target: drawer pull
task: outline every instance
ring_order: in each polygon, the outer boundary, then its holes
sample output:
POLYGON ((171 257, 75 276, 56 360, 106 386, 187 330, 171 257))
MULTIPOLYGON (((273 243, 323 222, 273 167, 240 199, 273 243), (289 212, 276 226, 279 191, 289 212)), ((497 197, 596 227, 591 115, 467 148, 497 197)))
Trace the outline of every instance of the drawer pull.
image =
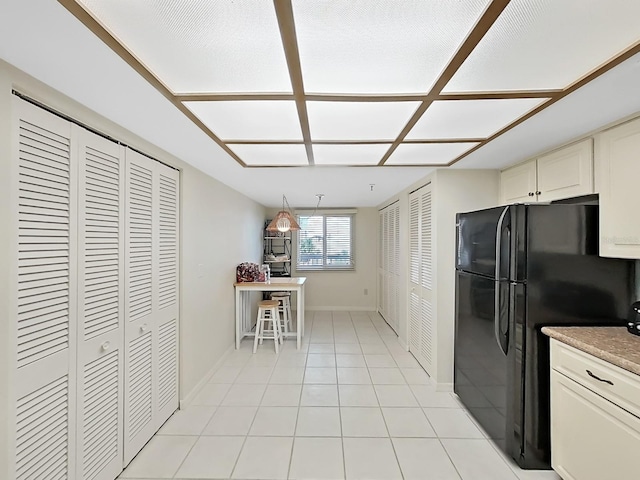
POLYGON ((615 384, 609 380, 604 379, 600 378, 587 369, 586 371, 589 376, 601 382, 606 383, 613 386, 615 384))

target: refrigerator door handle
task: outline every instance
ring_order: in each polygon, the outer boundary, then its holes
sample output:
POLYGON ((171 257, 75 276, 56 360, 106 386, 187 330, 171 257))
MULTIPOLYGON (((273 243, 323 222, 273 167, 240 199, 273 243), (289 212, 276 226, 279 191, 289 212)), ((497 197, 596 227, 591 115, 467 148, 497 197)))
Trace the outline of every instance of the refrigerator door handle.
POLYGON ((496 252, 495 275, 495 281, 496 285, 494 303, 494 332, 495 338, 501 350, 505 354, 507 353, 501 341, 500 314, 500 279, 501 263, 502 231, 504 220, 509 209, 509 206, 505 207, 498 220, 496 232, 496 252))
POLYGON ((500 216, 497 224, 496 233, 496 243, 495 241, 496 249, 495 276, 495 280, 498 281, 500 280, 501 263, 502 237, 502 230, 504 222, 506 215, 509 210, 510 206, 506 206, 500 216))

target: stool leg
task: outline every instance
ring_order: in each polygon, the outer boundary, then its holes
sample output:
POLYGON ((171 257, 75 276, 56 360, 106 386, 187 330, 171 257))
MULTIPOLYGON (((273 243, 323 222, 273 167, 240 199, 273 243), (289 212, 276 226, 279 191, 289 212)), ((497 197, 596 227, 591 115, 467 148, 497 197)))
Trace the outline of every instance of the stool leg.
POLYGON ((286 298, 283 302, 285 333, 289 333, 290 328, 291 316, 290 303, 289 298, 286 298))
POLYGON ((253 350, 254 355, 257 351, 257 347, 260 336, 260 331, 263 327, 260 312, 259 310, 256 323, 255 336, 253 350))
POLYGON ((271 317, 273 332, 275 351, 277 355, 279 352, 279 342, 281 342, 280 324, 280 320, 277 307, 272 308, 272 315, 271 317))

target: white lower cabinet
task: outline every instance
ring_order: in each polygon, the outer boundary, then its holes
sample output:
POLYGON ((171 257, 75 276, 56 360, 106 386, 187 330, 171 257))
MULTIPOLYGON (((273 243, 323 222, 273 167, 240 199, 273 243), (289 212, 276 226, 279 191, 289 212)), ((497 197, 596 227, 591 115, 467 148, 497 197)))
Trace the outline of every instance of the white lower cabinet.
POLYGON ((638 478, 637 454, 640 449, 640 412, 638 408, 640 397, 640 377, 557 341, 551 340, 551 420, 552 468, 565 480, 599 480, 611 478, 618 480, 634 480, 638 478))

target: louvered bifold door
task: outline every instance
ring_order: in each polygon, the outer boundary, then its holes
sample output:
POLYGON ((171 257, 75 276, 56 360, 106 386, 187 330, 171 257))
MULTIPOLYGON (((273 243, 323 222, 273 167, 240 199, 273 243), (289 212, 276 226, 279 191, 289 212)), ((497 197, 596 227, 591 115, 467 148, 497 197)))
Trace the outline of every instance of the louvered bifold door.
POLYGON ((178 407, 178 260, 179 204, 179 172, 157 162, 157 203, 158 207, 157 228, 157 273, 158 277, 156 286, 157 290, 156 299, 158 316, 157 321, 158 329, 154 332, 157 336, 157 352, 156 369, 154 382, 157 386, 157 394, 155 398, 156 428, 160 427, 178 407))
POLYGON ((17 189, 18 220, 17 251, 10 254, 17 256, 17 310, 12 319, 15 347, 15 382, 10 391, 15 391, 12 435, 15 448, 13 467, 10 477, 20 480, 46 479, 51 480, 73 478, 74 450, 74 422, 72 416, 75 404, 76 292, 74 225, 75 206, 73 189, 75 175, 72 159, 71 127, 68 122, 19 99, 13 98, 14 130, 13 156, 18 168, 17 189))
POLYGON ((421 273, 420 250, 420 193, 418 191, 410 193, 409 202, 409 332, 408 336, 409 340, 409 348, 413 355, 417 357, 420 351, 421 333, 421 321, 420 317, 421 293, 420 279, 421 273))
POLYGON ((432 220, 432 196, 431 185, 421 188, 420 205, 420 251, 421 273, 420 277, 422 302, 421 309, 421 341, 420 354, 418 359, 429 375, 433 372, 433 368, 435 353, 435 326, 433 312, 433 288, 432 281, 433 275, 432 220))
POLYGON ((157 327, 154 312, 154 283, 157 279, 157 272, 155 238, 158 210, 154 201, 156 197, 154 181, 156 162, 128 149, 126 149, 126 178, 125 195, 126 199, 125 232, 125 343, 124 457, 124 465, 128 464, 155 432, 154 405, 154 360, 153 355, 154 331, 157 327))
POLYGON ((79 159, 78 218, 78 242, 79 246, 78 275, 79 286, 78 301, 79 324, 78 329, 77 463, 76 470, 78 480, 113 480, 122 470, 123 440, 122 436, 123 414, 123 396, 124 246, 124 147, 77 127, 79 159))
POLYGON ((383 314, 383 307, 384 303, 383 298, 383 291, 382 287, 383 283, 383 277, 384 273, 382 260, 383 256, 384 232, 383 227, 384 215, 383 211, 379 211, 378 228, 378 261, 377 259, 378 272, 377 305, 378 313, 383 314))
POLYGON ((126 181, 125 286, 125 396, 124 463, 128 464, 155 432, 178 407, 178 266, 179 212, 179 172, 127 148, 126 153, 126 181))
POLYGON ((394 313, 396 334, 399 330, 400 320, 400 242, 400 209, 398 203, 394 207, 396 221, 395 224, 395 228, 393 234, 393 240, 394 270, 392 273, 394 279, 393 284, 393 288, 391 294, 394 299, 394 313))

